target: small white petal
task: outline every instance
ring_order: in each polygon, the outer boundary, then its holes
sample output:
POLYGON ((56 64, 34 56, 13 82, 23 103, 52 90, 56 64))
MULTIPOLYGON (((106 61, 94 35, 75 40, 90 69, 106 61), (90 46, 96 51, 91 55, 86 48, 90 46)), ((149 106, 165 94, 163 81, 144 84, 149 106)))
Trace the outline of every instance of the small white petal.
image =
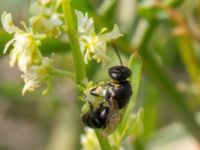
POLYGON ((40 82, 36 79, 32 78, 34 77, 29 77, 29 74, 25 74, 23 78, 24 78, 25 84, 22 91, 22 95, 23 95, 27 92, 30 92, 34 90, 34 89, 39 87, 40 86, 40 82))
POLYGON ((13 45, 13 43, 15 39, 11 39, 8 43, 7 41, 7 44, 6 44, 4 49, 3 52, 5 54, 10 46, 12 43, 13 45))
POLYGON ((77 17, 78 23, 78 32, 82 34, 90 34, 94 32, 94 22, 92 18, 88 18, 88 14, 86 12, 85 16, 81 11, 77 11, 77 9, 75 12, 77 17))
POLYGON ((51 23, 56 26, 59 26, 63 24, 62 20, 60 19, 58 14, 55 13, 51 16, 50 21, 51 23))
POLYGON ((107 41, 108 41, 119 38, 119 37, 123 36, 120 32, 118 26, 116 25, 114 25, 113 30, 110 32, 102 35, 102 40, 107 41))
POLYGON ((13 67, 18 59, 19 55, 19 52, 15 49, 11 50, 11 51, 9 55, 10 59, 9 63, 10 67, 13 67))
POLYGON ((3 12, 1 18, 2 25, 4 29, 5 30, 10 34, 11 34, 19 30, 20 29, 16 27, 13 22, 11 14, 6 12, 3 12))
POLYGON ((31 66, 31 64, 32 58, 30 54, 29 55, 27 51, 23 51, 20 55, 20 57, 18 59, 18 64, 19 70, 23 72, 27 72, 29 67, 31 66))

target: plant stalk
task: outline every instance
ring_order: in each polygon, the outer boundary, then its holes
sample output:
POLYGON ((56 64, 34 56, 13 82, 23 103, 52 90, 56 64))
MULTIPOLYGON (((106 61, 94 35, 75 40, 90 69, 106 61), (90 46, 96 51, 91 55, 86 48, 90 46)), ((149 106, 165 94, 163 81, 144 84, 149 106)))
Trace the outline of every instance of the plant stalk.
POLYGON ((112 148, 107 138, 102 138, 98 130, 95 130, 95 133, 98 140, 100 146, 102 150, 112 150, 112 148))
MULTIPOLYGON (((76 25, 74 17, 75 12, 74 11, 71 7, 70 2, 70 0, 62 0, 62 7, 63 9, 65 22, 66 26, 66 30, 68 33, 71 45, 71 46, 73 57, 74 62, 75 66, 77 82, 79 84, 86 80, 87 82, 87 78, 86 74, 84 61, 83 56, 81 52, 79 43, 78 38, 78 34, 76 30, 76 25)), ((112 148, 110 144, 108 139, 107 138, 103 139, 101 138, 99 133, 97 132, 95 132, 101 148, 103 150, 112 150, 112 148)))
POLYGON ((56 75, 60 75, 67 76, 73 78, 75 78, 75 74, 71 72, 63 70, 56 68, 52 68, 51 70, 51 74, 56 75))
POLYGON ((73 10, 70 5, 70 1, 68 0, 62 0, 62 6, 64 14, 65 23, 66 27, 66 30, 68 33, 71 45, 71 48, 74 61, 75 69, 76 73, 77 83, 82 83, 86 78, 85 66, 82 54, 80 48, 79 42, 78 39, 78 35, 76 30, 74 13, 75 14, 73 10))
POLYGON ((131 80, 130 78, 131 82, 131 83, 133 94, 131 98, 129 104, 128 102, 127 108, 126 108, 120 124, 119 127, 119 132, 121 135, 121 137, 123 137, 125 133, 125 131, 127 124, 127 120, 134 108, 135 104, 138 94, 140 84, 141 80, 142 66, 142 62, 138 54, 136 53, 138 52, 135 52, 130 59, 129 65, 131 70, 135 72, 133 74, 132 72, 131 80))

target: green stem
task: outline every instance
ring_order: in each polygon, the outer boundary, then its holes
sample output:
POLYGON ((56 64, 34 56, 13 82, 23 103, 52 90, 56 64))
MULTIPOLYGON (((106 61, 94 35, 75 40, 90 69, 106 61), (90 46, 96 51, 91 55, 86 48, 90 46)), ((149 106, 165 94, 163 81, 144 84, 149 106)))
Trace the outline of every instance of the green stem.
POLYGON ((74 11, 71 7, 70 5, 70 1, 68 0, 62 0, 62 6, 64 14, 65 23, 66 25, 66 29, 68 33, 71 45, 72 53, 74 61, 75 68, 77 80, 78 83, 82 83, 85 78, 86 80, 86 75, 84 62, 83 57, 81 53, 81 52, 78 39, 78 35, 76 31, 75 22, 73 18, 74 18, 74 11))
MULTIPOLYGON (((67 32, 69 37, 71 49, 73 57, 74 64, 75 66, 76 80, 77 84, 79 84, 83 83, 84 80, 87 80, 85 69, 85 65, 83 60, 83 56, 82 56, 80 48, 77 34, 75 24, 74 18, 75 18, 73 14, 74 14, 74 10, 72 9, 70 5, 70 1, 68 0, 62 0, 62 8, 63 10, 65 23, 66 29, 67 32)), ((76 120, 77 118, 76 122, 79 127, 77 128, 78 130, 76 136, 78 140, 77 141, 76 149, 80 149, 80 145, 81 146, 79 141, 80 141, 81 127, 79 126, 80 124, 80 118, 79 120, 77 116, 76 120)), ((79 105, 78 101, 74 101, 75 105, 79 106, 79 105)), ((79 115, 80 114, 80 110, 78 110, 79 115)))
MULTIPOLYGON (((75 14, 73 9, 72 9, 70 5, 70 1, 68 0, 62 0, 62 6, 64 14, 65 23, 66 25, 66 29, 68 33, 71 45, 72 52, 75 66, 77 81, 77 83, 81 83, 85 80, 87 80, 86 72, 85 70, 85 66, 82 54, 80 48, 78 39, 78 35, 76 30, 74 18, 75 18, 74 15, 75 14)), ((100 136, 98 132, 96 132, 96 135, 98 140, 100 144, 101 149, 104 150, 112 150, 112 148, 110 144, 108 139, 107 138, 103 139, 100 136)))
POLYGON ((51 74, 54 75, 59 75, 68 76, 72 78, 75 78, 75 74, 71 72, 63 70, 56 68, 52 68, 51 70, 51 74))
POLYGON ((98 130, 95 130, 96 135, 99 142, 100 146, 102 150, 112 150, 112 148, 107 138, 103 139, 100 134, 98 130))

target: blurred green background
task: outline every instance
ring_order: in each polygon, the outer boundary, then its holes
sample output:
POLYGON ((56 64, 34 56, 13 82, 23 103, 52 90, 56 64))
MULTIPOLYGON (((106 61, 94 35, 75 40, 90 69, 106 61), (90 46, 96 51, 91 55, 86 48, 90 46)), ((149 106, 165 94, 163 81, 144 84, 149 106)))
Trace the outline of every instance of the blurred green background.
MULTIPOLYGON (((125 149, 152 150, 200 150, 199 142, 200 140, 200 27, 200 1, 196 0, 162 0, 170 7, 156 7, 151 0, 111 0, 109 5, 99 0, 72 0, 74 8, 89 12, 89 15, 95 17, 95 23, 98 29, 105 26, 109 28, 116 22, 125 36, 116 43, 120 50, 124 63, 127 64, 128 59, 132 51, 138 50, 143 60, 143 67, 142 82, 136 108, 144 107, 144 127, 143 132, 139 135, 133 135, 130 141, 124 143, 125 149), (183 16, 183 21, 178 21, 177 16, 183 16), (189 33, 184 35, 185 28, 189 33)), ((41 96, 42 88, 31 93, 21 96, 21 91, 23 84, 17 67, 10 68, 8 64, 8 56, 2 54, 3 48, 5 44, 11 37, 0 28, 0 150, 71 150, 82 149, 79 141, 80 135, 83 134, 83 126, 80 121, 80 112, 81 106, 76 99, 76 86, 71 79, 60 77, 54 78, 52 93, 47 96, 41 96)), ((71 53, 67 51, 68 45, 58 40, 49 39, 44 42, 41 48, 44 55, 49 55, 54 52, 55 66, 73 71, 74 69, 71 53)), ((28 21, 29 14, 28 9, 30 1, 26 0, 0 0, 0 13, 6 11, 12 13, 15 23, 19 25, 20 20, 28 21)), ((108 51, 108 55, 113 60, 104 68, 100 65, 93 62, 87 66, 87 73, 90 79, 95 81, 108 80, 107 70, 110 66, 118 64, 118 60, 112 51, 108 51)))

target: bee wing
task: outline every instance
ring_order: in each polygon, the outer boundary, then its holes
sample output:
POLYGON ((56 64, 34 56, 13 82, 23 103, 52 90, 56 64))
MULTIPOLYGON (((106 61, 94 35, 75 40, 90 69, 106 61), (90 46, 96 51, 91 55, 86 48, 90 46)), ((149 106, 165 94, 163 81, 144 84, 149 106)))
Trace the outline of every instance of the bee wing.
POLYGON ((110 108, 108 116, 106 122, 106 127, 102 129, 101 134, 102 137, 106 137, 112 133, 113 133, 117 126, 120 120, 120 115, 118 105, 116 101, 117 100, 111 99, 110 102, 110 108))

